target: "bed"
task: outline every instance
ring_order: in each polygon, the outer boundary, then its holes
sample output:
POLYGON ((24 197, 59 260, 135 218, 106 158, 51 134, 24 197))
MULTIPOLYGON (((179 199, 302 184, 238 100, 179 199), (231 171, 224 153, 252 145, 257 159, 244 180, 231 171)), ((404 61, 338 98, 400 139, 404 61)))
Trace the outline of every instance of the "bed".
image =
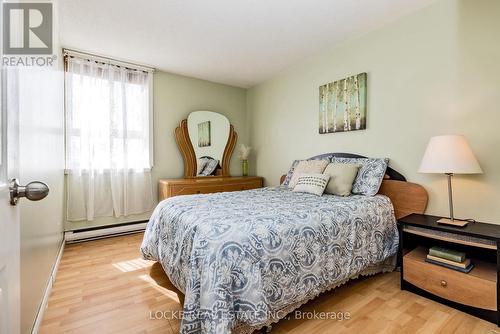
POLYGON ((398 244, 396 217, 408 211, 416 212, 424 209, 422 187, 406 182, 401 174, 389 168, 379 194, 370 197, 358 195, 343 197, 324 195, 320 197, 310 194, 293 192, 282 186, 243 191, 173 197, 160 203, 155 210, 147 227, 141 249, 143 258, 160 262, 173 285, 185 294, 181 333, 249 333, 279 320, 298 307, 322 293, 361 275, 369 275, 393 270, 398 244))

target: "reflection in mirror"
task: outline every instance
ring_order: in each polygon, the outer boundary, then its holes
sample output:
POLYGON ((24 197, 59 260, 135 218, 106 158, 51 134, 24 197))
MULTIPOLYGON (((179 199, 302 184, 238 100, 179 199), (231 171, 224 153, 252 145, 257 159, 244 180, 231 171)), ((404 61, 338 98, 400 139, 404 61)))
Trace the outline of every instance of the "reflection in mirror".
POLYGON ((230 125, 229 121, 225 116, 215 112, 207 111, 196 111, 189 114, 187 121, 187 125, 189 137, 196 156, 197 164, 197 176, 203 176, 216 175, 220 170, 225 148, 229 138, 230 130, 230 125))

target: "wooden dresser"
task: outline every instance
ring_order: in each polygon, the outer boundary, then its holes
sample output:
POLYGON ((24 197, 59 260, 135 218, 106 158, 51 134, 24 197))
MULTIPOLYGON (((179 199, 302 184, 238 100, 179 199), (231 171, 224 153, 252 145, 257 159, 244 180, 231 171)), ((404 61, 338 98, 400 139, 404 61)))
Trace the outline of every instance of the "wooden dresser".
POLYGON ((163 179, 159 180, 159 201, 170 197, 182 195, 199 194, 246 190, 260 188, 263 186, 263 178, 250 176, 246 177, 210 177, 187 178, 183 179, 163 179))

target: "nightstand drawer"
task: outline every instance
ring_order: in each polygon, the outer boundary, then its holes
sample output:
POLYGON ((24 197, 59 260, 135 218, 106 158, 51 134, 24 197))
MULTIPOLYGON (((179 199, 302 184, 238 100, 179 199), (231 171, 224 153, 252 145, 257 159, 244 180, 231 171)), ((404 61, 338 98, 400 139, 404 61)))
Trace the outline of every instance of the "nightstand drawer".
POLYGON ((489 263, 479 262, 475 263, 475 267, 471 272, 467 274, 433 264, 425 262, 427 251, 425 248, 417 248, 403 257, 403 261, 404 271, 403 276, 404 280, 428 292, 443 298, 462 304, 488 310, 497 310, 496 273, 495 265, 489 263))

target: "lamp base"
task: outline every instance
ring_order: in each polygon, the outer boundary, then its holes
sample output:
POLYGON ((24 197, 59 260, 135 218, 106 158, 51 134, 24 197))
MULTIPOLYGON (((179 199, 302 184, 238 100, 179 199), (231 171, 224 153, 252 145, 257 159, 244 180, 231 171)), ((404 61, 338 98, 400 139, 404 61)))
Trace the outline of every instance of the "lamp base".
POLYGON ((437 223, 442 224, 450 225, 455 226, 462 227, 466 226, 469 222, 464 220, 452 219, 454 220, 447 218, 442 218, 438 220, 437 223))

